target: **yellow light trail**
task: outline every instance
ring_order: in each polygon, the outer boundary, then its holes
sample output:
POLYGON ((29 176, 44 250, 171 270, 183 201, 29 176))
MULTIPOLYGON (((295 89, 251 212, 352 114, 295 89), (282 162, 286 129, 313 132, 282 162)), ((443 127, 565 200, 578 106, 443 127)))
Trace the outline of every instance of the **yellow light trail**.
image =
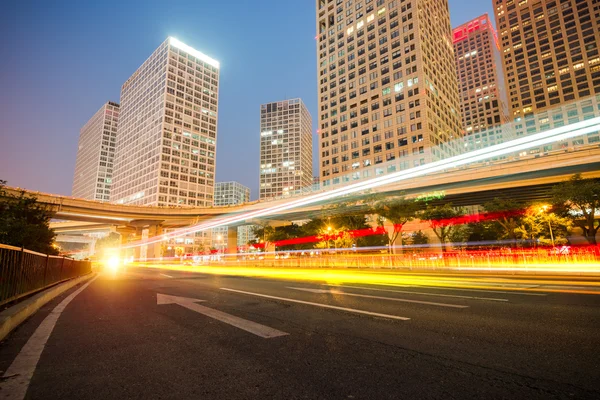
POLYGON ((274 279, 315 282, 323 282, 333 285, 338 285, 344 283, 366 284, 384 286, 426 286, 440 288, 454 288, 510 291, 519 292, 545 292, 591 294, 600 294, 600 282, 586 280, 582 281, 570 279, 566 280, 549 279, 535 276, 521 276, 510 279, 503 277, 467 275, 458 275, 450 276, 442 274, 436 275, 424 273, 393 273, 377 271, 330 269, 288 268, 217 266, 189 266, 177 264, 162 264, 132 263, 133 266, 226 276, 258 277, 274 279), (548 288, 536 287, 519 287, 519 285, 530 285, 549 286, 548 288), (569 286, 569 288, 552 288, 552 286, 569 286), (591 287, 598 287, 598 291, 587 290, 591 287), (578 286, 582 289, 572 289, 578 286))

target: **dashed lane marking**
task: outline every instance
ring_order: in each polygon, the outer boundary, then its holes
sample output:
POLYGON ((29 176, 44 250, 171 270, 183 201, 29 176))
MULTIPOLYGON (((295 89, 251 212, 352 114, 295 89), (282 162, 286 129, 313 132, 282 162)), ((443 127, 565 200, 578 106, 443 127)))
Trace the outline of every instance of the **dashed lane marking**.
POLYGON ((332 294, 365 298, 393 301, 400 302, 419 304, 442 307, 455 308, 468 308, 469 306, 465 305, 461 305, 445 303, 432 302, 398 298, 390 297, 376 296, 353 293, 344 292, 335 290, 313 289, 309 288, 287 287, 287 288, 297 290, 310 292, 315 293, 332 294))
POLYGON ((221 290, 265 298, 290 302, 302 304, 315 306, 325 308, 332 309, 354 313, 367 315, 384 318, 399 320, 410 320, 410 318, 387 314, 379 313, 356 309, 330 305, 294 299, 280 297, 263 294, 244 291, 228 288, 220 288, 221 290))

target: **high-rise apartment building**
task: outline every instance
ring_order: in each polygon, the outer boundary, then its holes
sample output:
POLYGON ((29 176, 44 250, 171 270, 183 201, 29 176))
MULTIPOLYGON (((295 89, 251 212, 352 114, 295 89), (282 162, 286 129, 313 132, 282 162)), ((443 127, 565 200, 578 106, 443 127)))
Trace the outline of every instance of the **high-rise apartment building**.
MULTIPOLYGON (((517 136, 532 134, 599 115, 600 89, 600 5, 597 0, 532 0, 526 1, 504 0, 494 0, 496 22, 503 59, 503 66, 508 93, 511 119, 517 136)), ((546 152, 557 148, 564 148, 600 142, 600 136, 596 133, 536 149, 531 149, 530 153, 546 152)))
POLYGON ((508 109, 500 52, 496 33, 487 14, 481 16, 453 29, 453 42, 461 105, 461 112, 464 134, 464 150, 468 151, 494 145, 510 138, 510 131, 508 109))
POLYGON ((310 190, 313 178, 312 171, 312 119, 307 109, 301 99, 290 99, 261 105, 260 124, 260 186, 259 199, 265 199, 289 195, 303 189, 310 190))
POLYGON ((319 93, 319 161, 321 185, 325 187, 420 165, 455 154, 460 150, 458 140, 462 131, 459 113, 460 109, 448 6, 447 0, 317 0, 317 38, 319 93))
MULTIPOLYGON (((214 205, 217 206, 239 205, 250 201, 250 188, 234 181, 228 182, 219 182, 215 184, 214 205)), ((228 235, 228 226, 222 226, 212 229, 213 247, 219 249, 224 246, 227 241, 228 235)), ((246 246, 248 242, 254 238, 250 225, 245 225, 237 227, 237 244, 238 248, 246 246)))
POLYGON ((110 197, 116 141, 117 129, 119 118, 119 104, 107 101, 81 129, 80 133, 72 192, 72 196, 92 200, 109 201, 110 197))
POLYGON ((123 85, 121 91, 121 108, 111 200, 116 203, 167 206, 213 206, 217 127, 219 71, 219 62, 170 36, 154 52, 123 85))

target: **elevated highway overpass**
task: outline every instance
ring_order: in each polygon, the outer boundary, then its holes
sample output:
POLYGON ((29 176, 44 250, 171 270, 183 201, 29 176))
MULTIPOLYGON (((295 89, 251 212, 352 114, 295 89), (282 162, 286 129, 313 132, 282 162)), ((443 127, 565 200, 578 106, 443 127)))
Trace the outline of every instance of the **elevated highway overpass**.
MULTIPOLYGON (((560 152, 549 155, 489 164, 480 164, 451 169, 417 178, 390 183, 375 189, 369 193, 403 194, 410 198, 416 198, 426 193, 443 191, 445 201, 461 206, 479 205, 501 195, 520 200, 548 200, 551 186, 567 179, 575 173, 580 173, 585 177, 600 178, 600 147, 589 147, 581 150, 560 152)), ((38 201, 51 209, 56 219, 71 221, 51 224, 58 233, 69 234, 111 229, 129 233, 139 232, 141 228, 151 228, 151 233, 158 235, 165 229, 182 227, 286 204, 291 201, 325 191, 320 191, 300 196, 268 201, 256 201, 237 206, 219 207, 156 207, 114 204, 38 192, 26 192, 37 197, 38 201)), ((337 198, 332 200, 317 202, 265 216, 259 220, 246 220, 237 224, 245 224, 269 221, 273 223, 300 220, 322 215, 323 205, 341 200, 337 198)), ((18 188, 6 188, 7 192, 15 194, 22 190, 18 188)))

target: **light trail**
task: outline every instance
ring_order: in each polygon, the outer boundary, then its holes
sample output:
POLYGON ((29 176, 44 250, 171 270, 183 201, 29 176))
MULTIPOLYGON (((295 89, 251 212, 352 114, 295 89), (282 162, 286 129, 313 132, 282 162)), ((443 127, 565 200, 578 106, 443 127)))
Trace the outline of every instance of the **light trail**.
POLYGON ((221 226, 245 221, 249 219, 275 215, 280 212, 316 203, 394 183, 462 166, 484 160, 509 154, 559 141, 568 139, 600 130, 600 117, 594 118, 543 132, 470 152, 406 170, 393 173, 322 193, 291 201, 284 204, 216 220, 212 222, 203 223, 180 229, 161 235, 127 244, 124 248, 133 248, 155 243, 189 234, 206 230, 221 226))
POLYGON ((398 274, 386 271, 368 270, 351 270, 343 268, 328 269, 303 267, 299 268, 283 268, 259 266, 220 266, 216 265, 206 266, 187 266, 179 264, 161 264, 133 263, 132 267, 150 268, 160 270, 182 271, 209 275, 224 276, 237 276, 288 281, 321 282, 330 286, 353 284, 373 285, 377 287, 388 286, 394 286, 436 289, 466 289, 466 291, 475 291, 482 290, 501 293, 514 292, 518 294, 538 295, 545 292, 556 293, 571 293, 600 295, 600 283, 596 281, 574 279, 567 276, 557 276, 555 280, 545 276, 535 276, 540 272, 550 272, 543 269, 524 271, 530 273, 519 276, 514 276, 508 279, 502 276, 489 274, 476 275, 480 272, 486 272, 484 268, 470 270, 470 274, 452 268, 434 273, 423 272, 398 274))

